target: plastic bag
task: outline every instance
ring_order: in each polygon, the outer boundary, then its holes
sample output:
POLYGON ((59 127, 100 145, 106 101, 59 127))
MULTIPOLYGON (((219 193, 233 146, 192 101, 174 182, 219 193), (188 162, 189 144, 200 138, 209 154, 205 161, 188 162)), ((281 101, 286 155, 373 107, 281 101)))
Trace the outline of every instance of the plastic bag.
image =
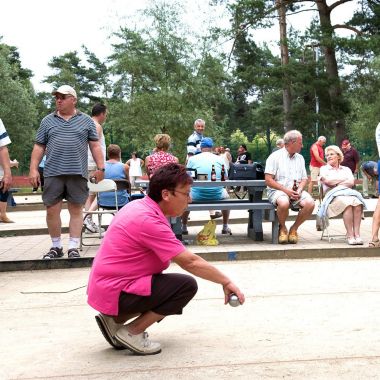
POLYGON ((211 220, 206 223, 202 229, 197 235, 197 236, 196 240, 198 245, 215 246, 219 244, 217 239, 216 238, 216 222, 213 220, 211 220))

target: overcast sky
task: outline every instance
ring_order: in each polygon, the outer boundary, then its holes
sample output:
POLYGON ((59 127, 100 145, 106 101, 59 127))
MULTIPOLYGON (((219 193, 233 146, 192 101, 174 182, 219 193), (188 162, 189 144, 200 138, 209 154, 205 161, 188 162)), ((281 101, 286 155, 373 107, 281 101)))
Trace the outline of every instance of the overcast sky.
MULTIPOLYGON (((136 19, 131 17, 137 10, 146 6, 150 0, 67 0, 58 2, 50 0, 0 0, 0 34, 3 38, 1 42, 17 47, 20 53, 22 63, 24 67, 32 70, 34 74, 32 81, 37 91, 43 90, 51 91, 50 86, 40 84, 44 77, 51 74, 47 65, 53 56, 59 56, 69 51, 78 50, 84 45, 96 54, 99 58, 104 59, 111 51, 109 36, 122 25, 134 27, 136 19)), ((210 14, 205 10, 208 0, 181 0, 189 13, 188 18, 197 29, 210 14)), ((337 23, 348 19, 352 13, 353 5, 349 3, 339 8, 339 13, 333 13, 337 23)), ((304 25, 307 18, 305 14, 301 16, 289 18, 288 22, 296 27, 304 25)), ((262 35, 264 39, 271 35, 275 38, 278 33, 265 31, 262 35)))

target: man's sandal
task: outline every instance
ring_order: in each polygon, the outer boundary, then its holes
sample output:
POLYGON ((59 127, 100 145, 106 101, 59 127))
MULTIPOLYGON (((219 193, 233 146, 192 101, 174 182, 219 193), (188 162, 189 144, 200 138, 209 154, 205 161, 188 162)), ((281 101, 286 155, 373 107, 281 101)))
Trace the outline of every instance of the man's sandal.
POLYGON ((376 248, 380 247, 380 240, 375 240, 377 241, 370 241, 368 246, 370 247, 368 248, 376 248))
POLYGON ((280 229, 279 234, 278 240, 279 244, 287 244, 288 242, 288 232, 285 227, 285 229, 280 229))

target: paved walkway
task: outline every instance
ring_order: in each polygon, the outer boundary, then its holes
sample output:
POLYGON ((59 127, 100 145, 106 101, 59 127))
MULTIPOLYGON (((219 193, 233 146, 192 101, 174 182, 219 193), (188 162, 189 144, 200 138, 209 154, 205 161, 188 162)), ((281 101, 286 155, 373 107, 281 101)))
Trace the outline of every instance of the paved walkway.
MULTIPOLYGON (((220 245, 213 247, 196 246, 196 234, 201 230, 202 226, 209 218, 208 212, 194 212, 190 214, 189 236, 185 238, 190 250, 203 256, 208 260, 234 260, 257 259, 296 258, 366 256, 376 256, 380 253, 378 249, 367 249, 371 236, 371 229, 372 217, 366 217, 362 223, 362 237, 365 242, 365 246, 348 246, 342 236, 345 232, 342 219, 331 220, 330 232, 335 235, 341 235, 330 242, 326 240, 320 240, 321 233, 316 231, 315 220, 308 221, 302 225, 299 231, 300 235, 300 242, 296 245, 271 245, 271 223, 264 223, 264 241, 260 242, 253 241, 246 236, 246 222, 242 223, 247 217, 247 211, 231 211, 231 222, 232 236, 220 235, 221 225, 217 226, 217 235, 220 245)), ((9 216, 17 223, 11 224, 0 224, 0 233, 2 234, 0 250, 0 270, 11 270, 9 266, 4 267, 11 262, 41 260, 42 255, 49 250, 51 242, 47 234, 44 209, 35 211, 20 211, 9 212, 9 216)), ((95 255, 98 247, 83 247, 82 256, 85 260, 74 264, 79 266, 91 264, 91 260, 95 255)), ((69 219, 68 210, 62 210, 63 227, 67 229, 69 219)), ((32 266, 30 263, 25 267, 16 266, 16 269, 34 269, 43 268, 42 264, 32 266)), ((39 196, 27 196, 25 202, 40 202, 39 196)), ((369 212, 374 211, 377 200, 369 200, 369 212)), ((56 263, 54 267, 63 267, 74 265, 66 263, 56 263)), ((67 247, 68 234, 63 234, 64 247, 67 247)), ((87 241, 96 244, 100 242, 98 238, 87 241)), ((20 205, 20 198, 15 200, 20 205)), ((105 222, 109 221, 105 216, 105 222)), ((65 261, 63 258, 57 261, 65 261)))
MULTIPOLYGON (((246 295, 246 304, 235 308, 223 305, 221 286, 199 279, 199 290, 194 300, 186 307, 182 316, 173 316, 149 328, 150 337, 163 345, 162 354, 146 357, 136 356, 127 351, 114 351, 105 341, 94 320, 95 312, 86 303, 85 287, 90 268, 47 271, 7 272, 0 275, 1 366, 0 379, 97 379, 101 380, 114 379, 219 379, 323 379, 378 379, 380 371, 380 287, 379 283, 380 259, 371 258, 351 259, 278 260, 214 263, 237 282, 246 295)), ((177 266, 172 265, 168 271, 182 272, 177 266)))

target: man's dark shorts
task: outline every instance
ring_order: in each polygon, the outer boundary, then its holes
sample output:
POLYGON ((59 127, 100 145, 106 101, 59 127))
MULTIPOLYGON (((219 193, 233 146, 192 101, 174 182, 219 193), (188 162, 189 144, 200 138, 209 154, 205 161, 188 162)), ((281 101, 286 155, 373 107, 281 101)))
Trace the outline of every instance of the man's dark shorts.
MULTIPOLYGON (((8 191, 4 192, 1 189, 0 191, 0 202, 7 202, 9 194, 9 192, 8 191)), ((0 183, 1 185, 1 180, 0 183)))
POLYGON ((71 203, 76 204, 84 204, 88 196, 88 192, 87 179, 86 179, 79 175, 63 175, 61 176, 45 177, 44 185, 44 189, 42 197, 44 205, 47 206, 52 206, 64 199, 71 203))

